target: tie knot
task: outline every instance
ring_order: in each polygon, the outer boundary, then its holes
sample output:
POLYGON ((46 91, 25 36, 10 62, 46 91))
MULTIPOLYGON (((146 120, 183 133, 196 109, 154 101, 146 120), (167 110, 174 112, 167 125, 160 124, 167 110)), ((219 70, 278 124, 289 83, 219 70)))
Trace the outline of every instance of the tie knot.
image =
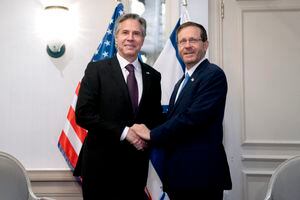
POLYGON ((134 72, 134 66, 131 64, 129 64, 124 67, 130 72, 134 72))

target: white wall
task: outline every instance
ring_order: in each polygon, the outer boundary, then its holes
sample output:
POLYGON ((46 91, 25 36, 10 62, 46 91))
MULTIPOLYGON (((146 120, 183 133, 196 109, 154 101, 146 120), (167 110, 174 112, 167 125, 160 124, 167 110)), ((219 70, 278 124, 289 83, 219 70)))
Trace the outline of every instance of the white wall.
MULTIPOLYGON (((187 9, 189 13, 191 21, 193 21, 202 24, 207 30, 208 32, 208 1, 210 0, 186 0, 187 2, 187 9)), ((166 15, 168 19, 166 21, 166 37, 169 37, 170 33, 174 28, 174 27, 178 20, 178 18, 180 14, 180 6, 184 0, 176 0, 178 1, 170 0, 166 0, 166 15)))
POLYGON ((201 24, 207 29, 208 29, 208 0, 187 0, 187 6, 188 10, 191 20, 201 24))
POLYGON ((64 125, 68 109, 73 97, 76 86, 82 75, 87 64, 90 60, 102 37, 106 29, 116 3, 108 0, 71 1, 77 8, 79 20, 79 35, 73 42, 67 46, 66 53, 62 58, 57 59, 53 59, 48 56, 45 49, 45 45, 38 34, 38 28, 36 22, 43 8, 40 1, 36 0, 1 0, 0 5, 0 42, 1 46, 0 59, 1 63, 0 70, 0 89, 1 93, 0 104, 0 150, 10 153, 17 157, 28 169, 41 168, 68 168, 64 160, 57 147, 58 138, 64 125))
MULTIPOLYGON (((78 13, 79 33, 78 37, 66 47, 66 53, 62 58, 54 59, 48 56, 45 49, 45 44, 38 34, 38 28, 36 22, 43 8, 40 0, 0 0, 0 42, 1 46, 0 55, 0 90, 1 94, 0 103, 0 151, 5 151, 12 154, 22 162, 27 169, 63 169, 68 168, 57 146, 57 142, 61 131, 64 126, 68 109, 73 97, 77 83, 82 78, 85 67, 90 60, 106 29, 117 1, 105 0, 94 0, 84 1, 74 0, 70 3, 75 7, 78 13)), ((191 18, 207 27, 207 0, 189 0, 188 8, 191 18)))

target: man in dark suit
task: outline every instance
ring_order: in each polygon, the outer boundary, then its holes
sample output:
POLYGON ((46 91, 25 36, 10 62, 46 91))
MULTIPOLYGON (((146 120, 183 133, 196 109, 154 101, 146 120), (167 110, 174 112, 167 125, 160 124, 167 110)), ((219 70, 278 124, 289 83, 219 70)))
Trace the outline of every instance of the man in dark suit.
POLYGON ((144 125, 135 125, 132 127, 136 133, 146 140, 150 140, 150 145, 160 149, 164 153, 162 178, 164 189, 168 194, 171 200, 201 199, 206 200, 223 200, 223 190, 231 189, 232 186, 229 169, 225 152, 222 142, 223 136, 223 130, 222 123, 223 119, 227 89, 227 82, 224 72, 216 65, 209 62, 205 57, 208 46, 207 35, 206 31, 202 25, 192 22, 186 22, 179 27, 177 31, 177 38, 179 53, 186 67, 185 76, 176 84, 169 103, 169 110, 167 114, 167 120, 159 126, 150 130, 144 125))
POLYGON ((146 20, 135 14, 127 14, 120 17, 117 23, 115 33, 116 46, 118 51, 117 55, 111 59, 89 63, 86 69, 85 74, 82 80, 76 107, 76 122, 89 131, 82 147, 77 165, 74 172, 74 176, 81 176, 82 182, 83 196, 85 200, 122 200, 126 199, 135 200, 141 200, 145 199, 144 189, 146 185, 149 157, 149 152, 146 147, 146 143, 129 128, 135 123, 143 123, 152 128, 159 123, 162 111, 160 102, 161 98, 160 74, 150 66, 139 61, 137 56, 143 44, 146 33, 146 20))

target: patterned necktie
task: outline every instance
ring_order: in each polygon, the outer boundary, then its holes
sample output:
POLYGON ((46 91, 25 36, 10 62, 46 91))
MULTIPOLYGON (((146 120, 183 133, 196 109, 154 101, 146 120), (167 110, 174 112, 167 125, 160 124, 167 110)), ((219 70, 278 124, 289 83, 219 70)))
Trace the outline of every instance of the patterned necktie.
POLYGON ((127 84, 129 92, 131 98, 132 106, 135 114, 137 112, 138 106, 138 87, 137 82, 134 71, 134 66, 132 64, 128 64, 125 68, 129 71, 129 73, 127 77, 127 84))
POLYGON ((190 78, 189 74, 187 73, 186 72, 185 77, 182 83, 181 82, 181 86, 180 86, 178 91, 177 92, 176 98, 175 101, 176 102, 178 97, 180 93, 183 89, 186 84, 190 78))

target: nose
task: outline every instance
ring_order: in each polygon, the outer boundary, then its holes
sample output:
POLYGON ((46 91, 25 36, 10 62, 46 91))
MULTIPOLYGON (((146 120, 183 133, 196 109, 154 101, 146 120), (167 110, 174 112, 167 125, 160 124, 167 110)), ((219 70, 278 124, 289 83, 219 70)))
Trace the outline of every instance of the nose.
POLYGON ((133 40, 134 38, 133 33, 129 33, 127 39, 129 40, 133 40))

